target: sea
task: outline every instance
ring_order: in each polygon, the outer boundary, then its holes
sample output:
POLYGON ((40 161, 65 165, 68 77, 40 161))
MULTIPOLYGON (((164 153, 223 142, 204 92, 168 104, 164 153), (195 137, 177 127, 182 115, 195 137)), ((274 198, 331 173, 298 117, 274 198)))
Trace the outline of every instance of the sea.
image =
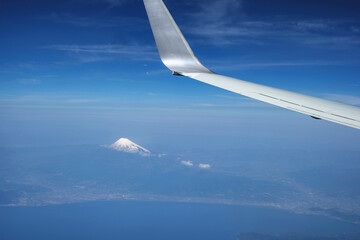
POLYGON ((261 207, 225 205, 215 204, 192 203, 154 202, 128 201, 121 201, 117 202, 94 202, 34 207, 0 207, 0 240, 51 240, 70 239, 83 240, 98 239, 104 240, 111 239, 130 239, 134 240, 155 239, 168 239, 177 240, 184 239, 227 240, 237 240, 240 233, 252 233, 274 235, 285 234, 315 236, 335 236, 346 233, 360 233, 360 225, 337 220, 322 216, 296 214, 286 211, 261 207))

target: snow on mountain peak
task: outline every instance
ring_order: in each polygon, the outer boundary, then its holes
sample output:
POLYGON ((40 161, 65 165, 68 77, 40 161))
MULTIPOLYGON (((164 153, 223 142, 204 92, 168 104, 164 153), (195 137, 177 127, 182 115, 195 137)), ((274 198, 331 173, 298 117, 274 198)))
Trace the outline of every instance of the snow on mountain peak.
POLYGON ((126 138, 121 138, 109 146, 108 147, 114 150, 119 151, 130 153, 135 153, 139 154, 143 156, 148 156, 152 153, 150 151, 138 145, 130 140, 126 138))

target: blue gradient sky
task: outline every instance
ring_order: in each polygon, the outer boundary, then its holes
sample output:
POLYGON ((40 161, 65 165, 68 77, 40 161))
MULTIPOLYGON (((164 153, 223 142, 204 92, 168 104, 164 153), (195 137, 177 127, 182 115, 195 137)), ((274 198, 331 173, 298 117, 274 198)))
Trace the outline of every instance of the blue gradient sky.
MULTIPOLYGON (((322 121, 316 121, 311 118, 252 100, 185 78, 172 76, 159 59, 142 1, 118 0, 21 1, 15 0, 0 2, 0 104, 2 124, 0 128, 0 144, 9 146, 65 143, 69 144, 106 143, 120 137, 140 139, 149 145, 156 140, 166 142, 170 139, 186 146, 189 137, 199 144, 209 141, 214 145, 219 143, 213 139, 224 137, 230 140, 251 138, 254 144, 260 139, 283 143, 302 144, 322 141, 323 147, 336 146, 357 149, 360 136, 357 130, 322 121), (344 143, 344 138, 354 143, 344 143)), ((177 1, 167 0, 166 4, 198 57, 203 64, 218 73, 271 86, 356 105, 360 105, 360 3, 356 1, 323 1, 213 0, 177 1)))

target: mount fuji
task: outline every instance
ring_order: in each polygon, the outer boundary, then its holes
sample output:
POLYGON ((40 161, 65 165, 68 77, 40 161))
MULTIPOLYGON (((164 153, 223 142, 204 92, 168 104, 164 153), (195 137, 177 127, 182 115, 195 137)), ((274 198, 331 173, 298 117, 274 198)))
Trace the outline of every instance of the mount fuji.
POLYGON ((118 151, 136 154, 139 154, 143 156, 150 156, 151 152, 148 150, 138 145, 130 140, 126 138, 121 138, 109 146, 107 146, 111 149, 118 151))

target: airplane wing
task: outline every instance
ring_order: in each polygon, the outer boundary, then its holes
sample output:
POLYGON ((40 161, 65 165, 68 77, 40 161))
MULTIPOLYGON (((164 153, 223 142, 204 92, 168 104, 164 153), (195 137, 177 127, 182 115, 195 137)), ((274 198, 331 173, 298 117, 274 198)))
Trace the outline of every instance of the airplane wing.
POLYGON ((196 57, 162 0, 144 0, 145 6, 161 60, 174 74, 189 77, 208 84, 258 100, 284 108, 305 114, 317 119, 322 119, 355 128, 360 129, 360 108, 358 107, 335 102, 288 91, 266 86, 245 81, 217 74, 203 66, 196 57))

